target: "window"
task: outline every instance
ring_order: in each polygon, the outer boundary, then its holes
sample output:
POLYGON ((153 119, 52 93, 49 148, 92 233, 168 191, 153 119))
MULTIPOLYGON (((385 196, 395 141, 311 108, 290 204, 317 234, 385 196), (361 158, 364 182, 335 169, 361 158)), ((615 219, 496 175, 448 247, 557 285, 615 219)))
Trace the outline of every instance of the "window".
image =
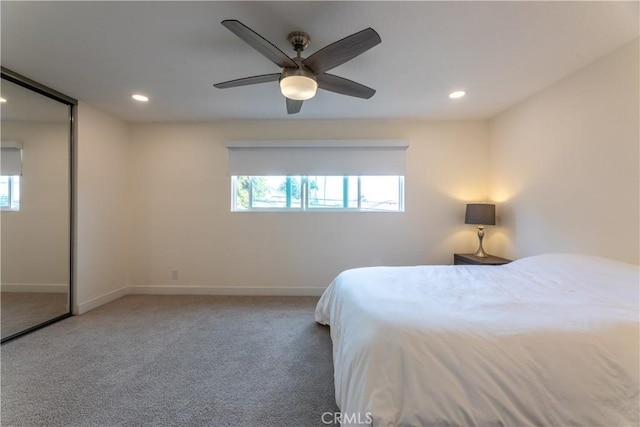
POLYGON ((263 211, 268 210, 303 211, 369 211, 400 212, 404 211, 404 178, 406 166, 406 152, 409 146, 408 140, 259 140, 255 141, 227 141, 228 157, 228 172, 232 179, 231 211, 263 211))
POLYGON ((20 175, 22 175, 22 143, 14 141, 0 141, 0 210, 12 210, 16 211, 20 209, 20 175))
POLYGON ((241 175, 232 177, 232 211, 292 210, 305 211, 336 210, 403 212, 404 180, 402 176, 251 176, 241 175))
POLYGON ((16 211, 20 209, 20 176, 0 176, 0 210, 14 210, 16 211))

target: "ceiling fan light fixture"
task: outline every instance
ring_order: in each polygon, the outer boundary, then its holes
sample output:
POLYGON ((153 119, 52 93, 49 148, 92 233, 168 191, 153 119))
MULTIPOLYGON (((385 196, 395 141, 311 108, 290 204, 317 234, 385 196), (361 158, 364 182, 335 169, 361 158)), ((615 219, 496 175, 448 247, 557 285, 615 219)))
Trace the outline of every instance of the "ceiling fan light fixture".
POLYGON ((318 87, 314 74, 302 68, 298 69, 288 69, 283 72, 280 81, 280 86, 282 95, 293 100, 307 100, 313 98, 315 95, 318 87))

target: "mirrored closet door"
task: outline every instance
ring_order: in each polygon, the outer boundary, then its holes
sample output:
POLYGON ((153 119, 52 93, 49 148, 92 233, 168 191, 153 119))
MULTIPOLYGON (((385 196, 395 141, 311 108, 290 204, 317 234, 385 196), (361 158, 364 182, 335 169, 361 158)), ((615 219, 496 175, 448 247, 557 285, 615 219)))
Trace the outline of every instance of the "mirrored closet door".
POLYGON ((1 141, 0 164, 0 268, 1 338, 4 342, 71 315, 72 239, 72 186, 73 118, 76 101, 2 67, 0 86, 0 133, 1 141))

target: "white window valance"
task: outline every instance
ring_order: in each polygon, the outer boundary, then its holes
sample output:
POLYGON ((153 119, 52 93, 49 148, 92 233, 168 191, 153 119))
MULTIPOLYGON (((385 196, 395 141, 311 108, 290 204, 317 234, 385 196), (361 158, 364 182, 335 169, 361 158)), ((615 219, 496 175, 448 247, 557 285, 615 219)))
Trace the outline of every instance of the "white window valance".
POLYGON ((229 174, 233 176, 242 175, 260 176, 265 175, 375 175, 404 175, 406 168, 406 151, 409 146, 408 141, 402 140, 290 140, 284 141, 260 140, 258 141, 229 141, 225 144, 228 149, 228 164, 229 174))
POLYGON ((1 141, 0 148, 0 175, 5 176, 13 176, 22 175, 22 143, 13 141, 1 141))

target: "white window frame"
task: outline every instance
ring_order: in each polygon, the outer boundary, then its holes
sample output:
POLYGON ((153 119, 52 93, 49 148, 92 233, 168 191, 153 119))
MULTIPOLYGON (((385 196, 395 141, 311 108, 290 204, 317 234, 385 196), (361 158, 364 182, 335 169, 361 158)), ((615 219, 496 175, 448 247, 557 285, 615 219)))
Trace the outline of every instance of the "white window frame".
MULTIPOLYGON (((251 206, 253 199, 253 179, 257 176, 250 176, 248 191, 249 204, 249 208, 238 208, 237 191, 237 180, 238 176, 231 176, 231 211, 234 212, 335 212, 356 212, 379 213, 400 213, 404 212, 404 176, 400 175, 393 175, 393 177, 398 179, 398 209, 376 209, 362 208, 361 180, 362 176, 343 176, 343 178, 357 178, 357 207, 350 207, 346 206, 329 208, 325 207, 313 207, 309 205, 308 184, 308 175, 293 175, 301 177, 301 205, 294 207, 255 207, 251 206)), ((345 199, 343 193, 343 204, 345 199)))

